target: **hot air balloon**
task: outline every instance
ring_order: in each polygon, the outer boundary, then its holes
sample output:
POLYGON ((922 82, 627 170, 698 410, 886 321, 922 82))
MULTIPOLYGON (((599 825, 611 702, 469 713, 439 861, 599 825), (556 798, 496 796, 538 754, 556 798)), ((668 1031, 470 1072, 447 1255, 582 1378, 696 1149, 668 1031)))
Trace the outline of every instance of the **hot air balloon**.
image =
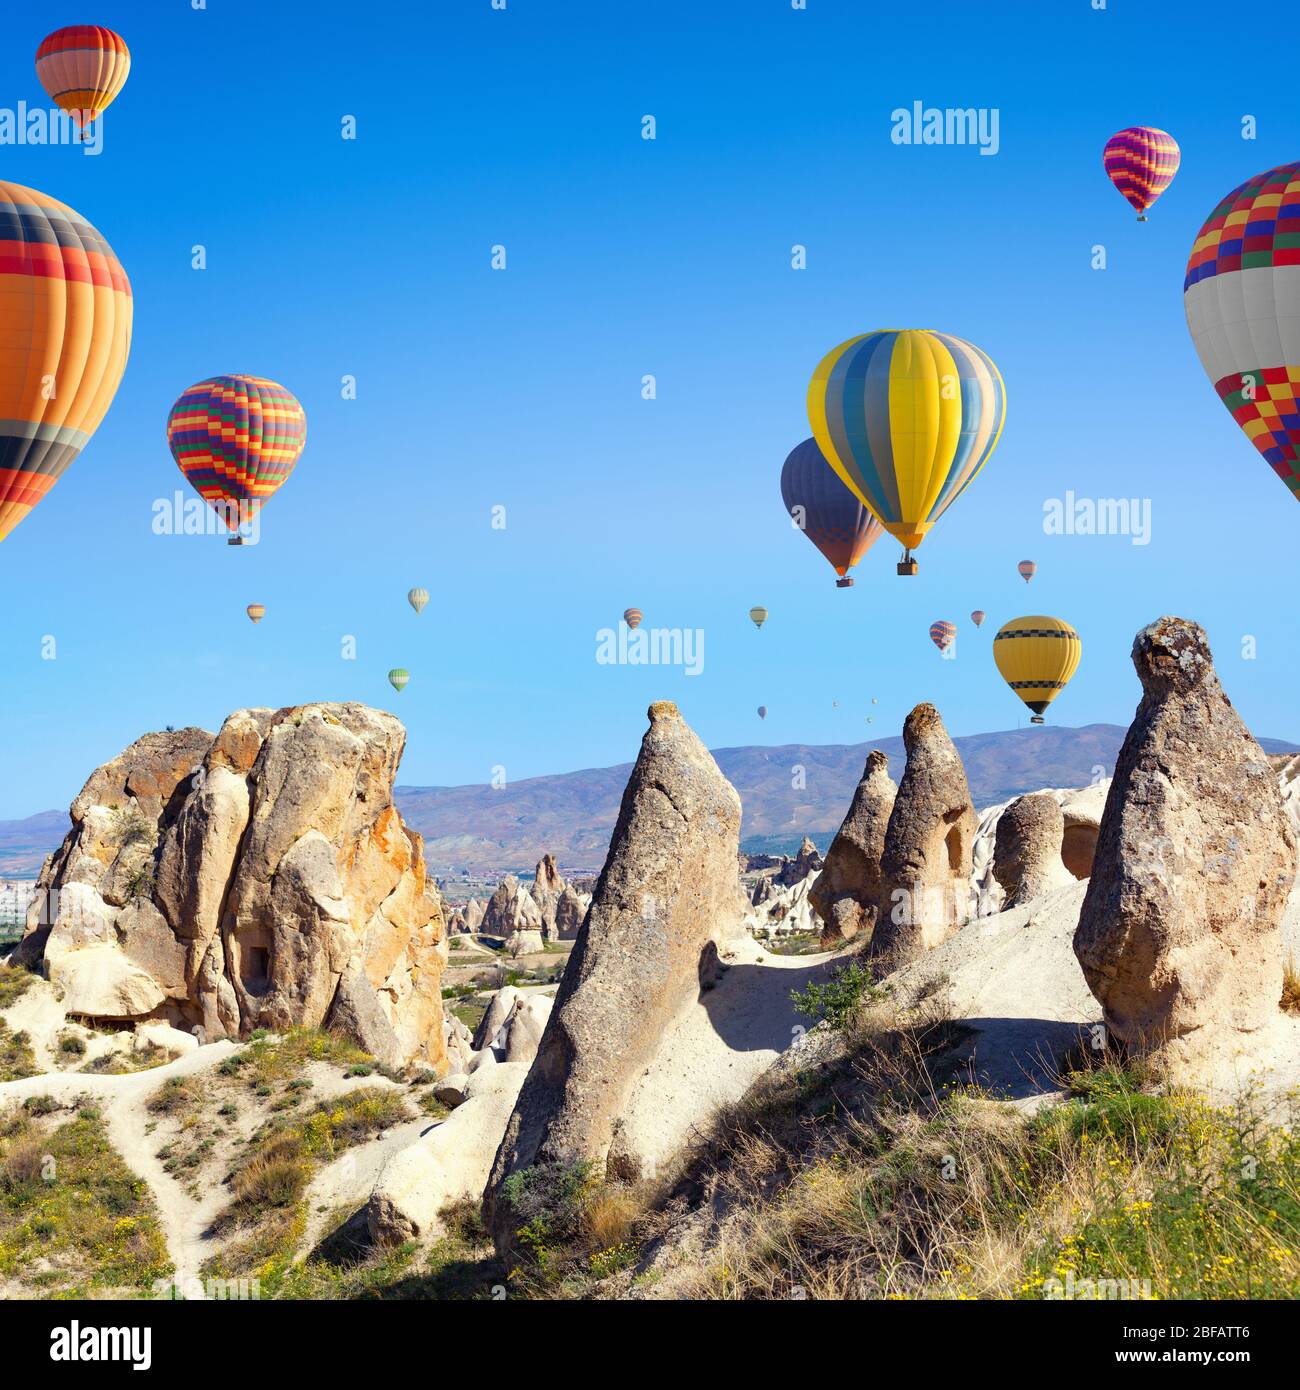
MULTIPOLYGON (((1197 235, 1187 267, 1184 302, 1188 326, 1203 367, 1222 401, 1247 437, 1296 498, 1300 498, 1300 322, 1300 162, 1273 168, 1248 180, 1223 198, 1197 235)), ((1238 502, 1247 509, 1256 505, 1241 495, 1238 502)))
POLYGON ((390 683, 396 691, 400 693, 406 686, 409 682, 410 676, 407 670, 400 668, 395 668, 390 670, 387 677, 390 683))
POLYGON ((768 616, 768 611, 765 607, 759 606, 754 606, 749 611, 749 616, 754 623, 757 629, 761 629, 768 616))
POLYGON ((796 526, 804 532, 840 576, 836 587, 851 587, 855 581, 847 573, 884 532, 884 528, 841 479, 825 458, 815 439, 810 438, 795 447, 786 458, 781 475, 781 493, 786 510, 796 526))
POLYGON ((254 624, 259 624, 266 612, 265 606, 259 603, 248 604, 246 611, 247 615, 254 624))
POLYGON ((873 705, 878 704, 878 699, 873 696, 871 702, 873 705))
POLYGON ((1106 173, 1116 188, 1137 211, 1139 221, 1147 221, 1146 213, 1172 181, 1179 168, 1180 152, 1177 142, 1165 131, 1149 127, 1129 127, 1112 136, 1104 148, 1103 162, 1106 173))
POLYGON ((767 706, 758 706, 757 713, 761 719, 765 719, 767 714, 767 706))
POLYGON ((1000 673, 1014 691, 1033 713, 1032 723, 1043 724, 1043 712, 1070 680, 1078 666, 1081 654, 1081 640, 1070 624, 1050 616, 1032 615, 1011 620, 998 631, 993 641, 994 660, 1000 673))
POLYGON ((177 463, 186 478, 232 532, 229 544, 242 544, 238 527, 252 520, 292 472, 306 443, 306 416, 300 404, 286 388, 264 378, 237 374, 211 377, 187 389, 172 408, 167 423, 168 441, 177 463))
POLYGON ((985 610, 973 610, 970 616, 972 621, 977 628, 981 627, 986 615, 985 610))
POLYGON ((49 492, 89 440, 107 412, 123 375, 131 342, 133 300, 129 280, 110 247, 97 230, 70 207, 35 190, 14 183, 0 182, 0 540, 4 539, 49 492))
POLYGON ((639 625, 643 618, 643 613, 638 608, 629 608, 624 611, 623 617, 630 630, 635 630, 639 625))
POLYGON ((951 645, 956 635, 957 629, 954 623, 945 620, 941 620, 933 623, 930 627, 929 632, 931 639, 941 652, 945 652, 951 645))
POLYGON ((817 444, 837 474, 906 549, 897 573, 915 575, 917 566, 912 554, 938 518, 974 479, 997 444, 1005 417, 1005 390, 996 366, 982 350, 955 336, 924 330, 878 330, 847 340, 827 353, 815 370, 808 391, 808 415, 817 444))
POLYGON ((1017 565, 1018 572, 1027 584, 1034 577, 1037 568, 1036 563, 1031 560, 1023 560, 1017 565))
POLYGON ((38 79, 56 105, 69 114, 85 136, 85 130, 120 93, 130 72, 131 58, 125 41, 114 31, 98 25, 75 25, 59 29, 46 37, 37 49, 35 66, 38 79))
POLYGON ((869 724, 873 724, 874 720, 873 716, 867 716, 866 722, 869 724))
POLYGON ((407 598, 409 603, 417 614, 421 613, 429 600, 428 590, 422 587, 413 587, 408 593, 407 598))

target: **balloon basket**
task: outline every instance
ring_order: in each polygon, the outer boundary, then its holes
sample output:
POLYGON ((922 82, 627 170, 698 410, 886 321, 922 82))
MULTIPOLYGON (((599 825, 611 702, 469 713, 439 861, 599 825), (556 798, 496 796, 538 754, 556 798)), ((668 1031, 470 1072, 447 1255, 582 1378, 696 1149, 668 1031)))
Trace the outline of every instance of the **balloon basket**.
POLYGON ((841 589, 855 586, 855 580, 850 576, 843 576, 836 581, 836 587, 841 589))
POLYGON ((913 559, 906 558, 897 563, 897 574, 900 576, 915 576, 918 572, 918 562, 913 559))
POLYGON ((244 542, 243 538, 237 535, 228 538, 226 543, 230 546, 242 546, 244 542))
POLYGON ((1039 715, 1035 715, 1031 717, 1030 723, 1037 725, 1041 725, 1045 724, 1045 718, 1039 715))

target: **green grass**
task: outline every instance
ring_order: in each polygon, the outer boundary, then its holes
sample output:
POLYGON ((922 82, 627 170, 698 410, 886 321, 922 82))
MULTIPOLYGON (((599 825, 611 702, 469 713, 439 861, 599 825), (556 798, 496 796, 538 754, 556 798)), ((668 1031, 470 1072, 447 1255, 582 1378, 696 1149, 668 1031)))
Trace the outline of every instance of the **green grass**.
POLYGON ((143 1294, 173 1272, 147 1185, 127 1168, 109 1142, 97 1112, 84 1108, 74 1119, 39 1127, 30 1115, 14 1112, 0 1120, 0 1274, 41 1289, 45 1297, 84 1297, 93 1290, 143 1294))
POLYGON ((37 1075, 39 1071, 29 1035, 24 1031, 13 1032, 0 1020, 0 1081, 11 1081, 37 1075))
POLYGON ((6 1009, 18 1001, 37 978, 30 972, 24 969, 0 963, 0 1010, 6 1009))

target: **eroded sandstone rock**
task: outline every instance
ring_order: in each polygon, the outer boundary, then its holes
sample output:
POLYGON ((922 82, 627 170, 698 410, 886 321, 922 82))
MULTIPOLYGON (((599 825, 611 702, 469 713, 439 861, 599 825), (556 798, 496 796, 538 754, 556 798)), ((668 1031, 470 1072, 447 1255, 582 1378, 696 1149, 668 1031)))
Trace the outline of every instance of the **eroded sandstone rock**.
POLYGON ((1064 819, 1060 805, 1050 793, 1037 793, 1016 798, 998 820, 995 836, 993 872, 1005 894, 1004 910, 1019 906, 1072 881, 1074 877, 1065 867, 1061 855, 1064 832, 1064 819))
POLYGON ((1100 827, 1094 863, 1074 942, 1075 953, 1116 1037, 1147 1052, 1169 1078, 1194 1085, 1208 1080, 1232 1057, 1256 1050, 1256 1038, 1278 1022, 1283 963, 1280 923, 1296 870, 1296 839, 1268 761, 1219 686, 1204 630, 1185 620, 1165 616, 1136 635, 1132 655, 1144 693, 1118 759, 1100 827))
POLYGON ((822 921, 822 944, 828 948, 855 937, 868 937, 873 930, 882 895, 881 864, 886 832, 898 790, 888 772, 888 757, 878 750, 871 750, 848 811, 828 851, 822 870, 810 891, 810 902, 822 921))

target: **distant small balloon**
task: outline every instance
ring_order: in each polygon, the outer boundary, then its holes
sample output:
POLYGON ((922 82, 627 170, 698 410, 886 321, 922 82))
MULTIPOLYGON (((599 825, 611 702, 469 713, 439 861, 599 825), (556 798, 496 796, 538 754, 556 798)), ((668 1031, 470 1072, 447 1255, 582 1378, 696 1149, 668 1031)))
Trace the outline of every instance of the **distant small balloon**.
POLYGON ((421 613, 429 600, 428 590, 422 587, 415 587, 409 591, 407 597, 408 601, 417 614, 421 613))
POLYGON ((951 645, 955 637, 957 630, 955 623, 944 620, 938 620, 930 626, 929 634, 936 647, 942 652, 946 651, 951 645))
POLYGON ((973 610, 970 616, 972 621, 977 628, 981 626, 986 616, 985 610, 973 610))
POLYGON ((757 713, 761 719, 765 719, 767 715, 767 706, 758 706, 757 713))
POLYGON ((1018 572, 1027 584, 1034 577, 1037 567, 1036 563, 1031 560, 1022 560, 1018 565, 1018 572))
POLYGON ((757 628, 761 629, 768 616, 768 611, 765 607, 759 606, 754 606, 749 611, 749 615, 757 628))
POLYGON ((643 618, 643 612, 636 608, 629 608, 624 611, 623 618, 630 630, 634 630, 639 626, 643 618))
POLYGON ((388 679, 393 688, 400 693, 406 686, 409 682, 410 676, 407 670, 400 668, 395 668, 388 673, 388 679))
POLYGON ((266 612, 265 606, 259 603, 254 603, 247 606, 246 610, 247 615, 254 624, 260 623, 266 612))

